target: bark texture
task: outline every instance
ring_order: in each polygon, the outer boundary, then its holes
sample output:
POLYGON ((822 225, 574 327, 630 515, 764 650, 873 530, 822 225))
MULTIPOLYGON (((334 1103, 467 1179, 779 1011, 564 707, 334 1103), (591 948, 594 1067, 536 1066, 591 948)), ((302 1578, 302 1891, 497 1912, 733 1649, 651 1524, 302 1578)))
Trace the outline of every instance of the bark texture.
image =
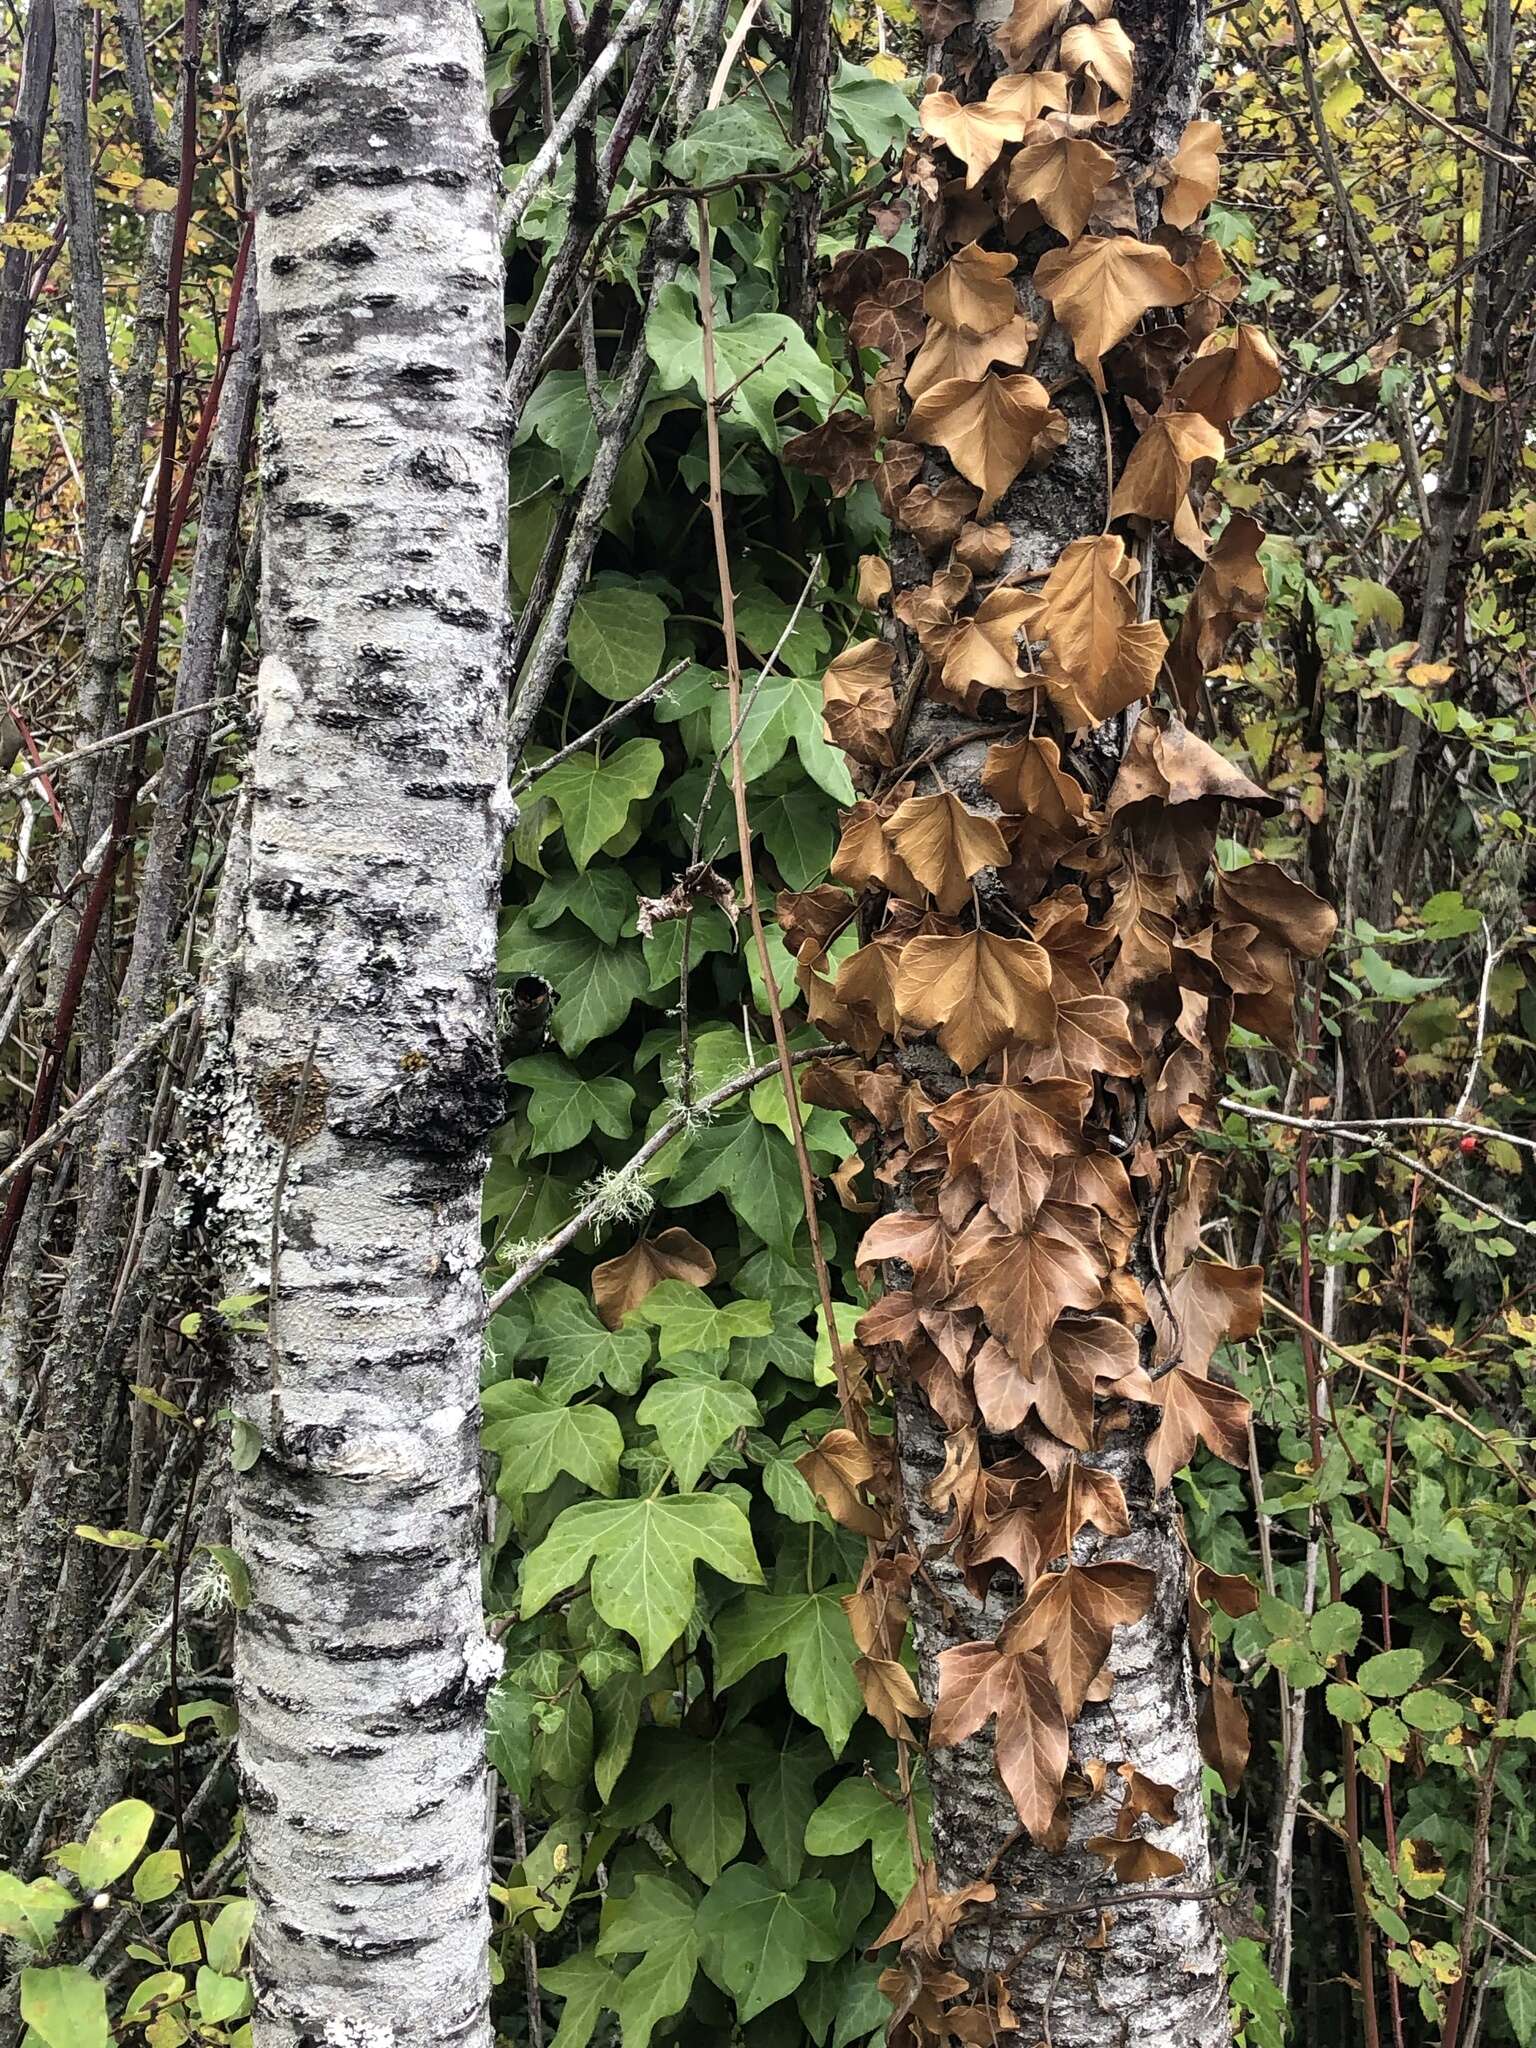
POLYGON ((478 1273, 480 1145, 502 1108, 494 1003, 495 909, 506 808, 503 691, 505 494, 502 279, 478 17, 471 0, 275 0, 241 9, 233 34, 250 140, 263 349, 265 523, 259 740, 254 771, 249 874, 215 1204, 232 1282, 267 1291, 269 1327, 241 1362, 234 1539, 253 1576, 237 1647, 258 2043, 267 2048, 417 2048, 423 2043, 487 2045, 488 1813, 481 1709, 500 1657, 482 1630, 478 1566, 477 1387, 483 1299, 478 1273))
MULTIPOLYGON (((1176 1821, 1155 1831, 1157 1846, 1181 1857, 1185 1870, 1166 1887, 1174 1895, 1208 1892, 1212 1877, 1188 1631, 1186 1556, 1172 1494, 1155 1495, 1145 1457, 1146 1420, 1117 1433, 1081 1462, 1110 1472, 1124 1490, 1132 1531, 1120 1539, 1080 1536, 1071 1553, 1076 1563, 1130 1562, 1156 1574, 1156 1598, 1140 1622, 1116 1630, 1107 1668, 1114 1684, 1106 1702, 1087 1705, 1070 1732, 1074 1765, 1108 1764, 1104 1795, 1070 1803, 1065 1848, 1053 1853, 1030 1842, 994 1766, 992 1725, 967 1742, 927 1752, 937 1875, 946 1893, 988 1877, 998 1897, 951 1938, 951 1954, 973 1982, 1001 1971, 1020 2025, 997 2035, 1005 2043, 1055 2042, 1069 2048, 1223 2048, 1231 2040, 1221 1946, 1208 1897, 1126 1898, 1085 1843, 1113 1832, 1121 1788, 1114 1767, 1124 1762, 1176 1792, 1176 1821), (1042 1920, 1031 1907, 1091 1902, 1091 1906, 1042 1920)), ((1006 1578, 978 1601, 948 1551, 947 1519, 928 1498, 945 1462, 946 1429, 921 1395, 909 1389, 898 1398, 897 1437, 904 1509, 914 1550, 926 1563, 911 1587, 921 1693, 931 1704, 938 1695, 938 1660, 945 1651, 995 1636, 1018 1595, 1006 1578)), ((1004 575, 1049 570, 1065 547, 1106 525, 1104 416, 1077 371, 1064 334, 1047 329, 1037 371, 1070 423, 1070 438, 1043 473, 1021 476, 991 514, 1013 533, 1004 575)), ((1122 0, 1114 13, 1137 46, 1133 114, 1106 142, 1133 177, 1173 150, 1195 108, 1204 29, 1200 0, 1122 0)), ((913 766, 938 757, 943 779, 919 771, 919 790, 950 789, 976 812, 996 810, 980 783, 988 738, 964 712, 919 699, 903 752, 913 766)), ((943 50, 944 85, 964 101, 982 99, 998 70, 988 39, 1007 11, 984 5, 943 50)), ((1098 801, 1107 793, 1140 710, 1138 706, 1081 739, 1075 756, 1098 801)), ((911 1048, 897 1062, 933 1095, 956 1087, 954 1071, 932 1047, 911 1048)), ((893 568, 898 589, 924 583, 933 572, 911 539, 899 535, 893 568)), ((1149 1214, 1133 1264, 1151 1288, 1150 1234, 1160 1226, 1149 1214)), ((1157 222, 1155 191, 1137 192, 1143 235, 1157 222)), ((931 459, 922 479, 936 487, 951 472, 931 459)), ((951 252, 934 246, 920 267, 930 275, 951 252)), ((1021 276, 1049 237, 1021 249, 1021 276)), ((1048 320, 1048 310, 1030 295, 1029 314, 1048 320)))

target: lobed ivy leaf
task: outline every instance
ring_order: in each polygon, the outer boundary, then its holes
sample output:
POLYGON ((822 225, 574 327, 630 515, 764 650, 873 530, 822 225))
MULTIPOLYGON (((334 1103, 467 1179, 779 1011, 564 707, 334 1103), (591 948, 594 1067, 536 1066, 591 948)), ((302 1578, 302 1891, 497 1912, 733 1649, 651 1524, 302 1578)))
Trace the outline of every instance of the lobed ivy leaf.
POLYGON ((803 1879, 791 1888, 781 1887, 770 1873, 753 1865, 736 1864, 713 1886, 698 1909, 697 1924, 705 1972, 735 2001, 738 2020, 743 2023, 797 1989, 812 1961, 832 1961, 844 1946, 837 1924, 833 1887, 823 1879, 803 1879))
POLYGON ((751 1393, 739 1384, 713 1377, 691 1377, 659 1383, 648 1392, 637 1411, 637 1420, 653 1430, 682 1488, 688 1492, 696 1485, 711 1456, 739 1430, 749 1428, 762 1419, 758 1405, 751 1393))
POLYGON ((564 1471, 597 1493, 611 1497, 617 1490, 624 1435, 614 1415, 600 1406, 564 1408, 528 1382, 508 1381, 489 1389, 484 1397, 489 1419, 481 1431, 482 1446, 500 1456, 501 1468, 496 1491, 501 1498, 516 1502, 525 1495, 543 1491, 564 1471))
POLYGON ((580 677, 599 694, 615 702, 625 702, 648 686, 660 671, 665 650, 667 611, 656 594, 631 581, 594 582, 576 600, 567 637, 567 654, 580 677))
POLYGON ((654 793, 664 761, 658 741, 633 738, 604 758, 593 751, 580 752, 557 764, 540 777, 539 794, 556 807, 576 869, 584 870, 602 847, 620 836, 627 825, 632 805, 654 793))
POLYGON ((531 1091, 527 1111, 534 1136, 533 1155, 547 1155, 569 1150, 582 1143, 595 1126, 613 1139, 626 1137, 631 1129, 635 1090, 618 1076, 590 1078, 554 1054, 534 1054, 514 1062, 505 1069, 507 1079, 531 1091))
MULTIPOLYGON (((723 392, 736 385, 729 405, 753 424, 766 447, 777 450, 781 438, 774 416, 777 403, 790 390, 813 398, 825 412, 835 400, 836 380, 794 321, 781 314, 751 313, 741 319, 718 322, 714 331, 718 388, 723 392)), ((663 390, 674 391, 691 384, 703 400, 703 339, 696 304, 684 286, 673 282, 660 292, 647 326, 647 346, 663 390)))
POLYGON ((765 1660, 784 1656, 787 1695, 796 1712, 823 1733, 834 1755, 840 1755, 864 1705, 854 1670, 855 1648, 847 1616, 837 1595, 829 1592, 780 1594, 749 1593, 716 1616, 711 1626, 718 1657, 717 1680, 726 1688, 765 1660))
POLYGON ((647 1669, 655 1666, 686 1629, 694 1609, 694 1568, 702 1563, 741 1585, 761 1582, 748 1521, 739 1507, 719 1494, 684 1494, 659 1498, 582 1502, 565 1510, 524 1563, 521 1611, 525 1618, 538 1612, 557 1594, 577 1583, 591 1567, 591 1599, 601 1617, 636 1641, 647 1669))

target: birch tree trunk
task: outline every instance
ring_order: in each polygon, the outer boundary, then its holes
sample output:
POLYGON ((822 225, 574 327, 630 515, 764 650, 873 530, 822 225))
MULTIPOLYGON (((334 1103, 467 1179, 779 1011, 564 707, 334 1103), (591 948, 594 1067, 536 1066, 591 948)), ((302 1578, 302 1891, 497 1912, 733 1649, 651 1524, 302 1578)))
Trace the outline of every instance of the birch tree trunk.
POLYGON ((478 1565, 479 1188, 484 1134, 499 1117, 502 1091, 494 1014, 495 915, 506 804, 503 689, 505 491, 502 278, 479 20, 471 0, 338 0, 324 9, 258 0, 234 24, 238 75, 249 131, 263 347, 265 507, 259 738, 220 1198, 232 1285, 265 1291, 269 1332, 245 1352, 237 1400, 234 1541, 252 1575, 237 1648, 258 2040, 262 2048, 394 2048, 487 2043, 488 1808, 481 1709, 500 1657, 482 1631, 478 1565))
MULTIPOLYGON (((1188 1581, 1178 1510, 1169 1492, 1155 1493, 1145 1456, 1150 1426, 1145 1410, 1082 1462, 1118 1481, 1129 1515, 1128 1535, 1079 1537, 1069 1554, 1077 1564, 1131 1564, 1153 1573, 1157 1589, 1143 1618, 1114 1632, 1106 1699, 1085 1705, 1068 1732, 1075 1767, 1111 1766, 1098 1794, 1066 1803, 1064 1840, 1046 1847, 1028 1837, 994 1763, 994 1730, 928 1752, 937 1879, 945 1894, 990 1882, 997 1895, 953 1932, 949 1952, 972 1984, 1005 1988, 1018 2027, 1001 2026, 998 2041, 1085 2048, 1220 2048, 1231 2040, 1220 1945, 1208 1893, 1212 1877, 1188 1628, 1188 1581), (1113 1833, 1122 1795, 1121 1761, 1173 1792, 1174 1818, 1155 1838, 1184 1865, 1164 1898, 1105 1891, 1105 1864, 1085 1844, 1113 1833), (1031 1908, 1092 1899, 1104 1906, 1041 1919, 1031 1908)), ((952 1443, 927 1398, 910 1388, 897 1397, 897 1441, 903 1510, 913 1550, 924 1563, 911 1588, 920 1688, 930 1705, 940 1697, 942 1655, 996 1638, 1019 1593, 997 1577, 981 1598, 956 1559, 945 1469, 952 1443)), ((1024 310, 1044 326, 1036 373, 1068 420, 1067 441, 1044 470, 1013 485, 991 515, 1011 532, 1003 579, 1035 586, 1070 544, 1107 529, 1105 413, 1076 367, 1069 339, 1029 289, 1024 310)), ((1171 154, 1195 109, 1203 36, 1201 0, 1120 0, 1114 15, 1136 46, 1131 116, 1117 129, 1098 131, 1135 196, 1141 236, 1149 239, 1158 221, 1157 193, 1143 182, 1156 161, 1171 154)), ((981 780, 989 732, 955 705, 920 697, 902 752, 920 791, 948 789, 981 814, 996 808, 981 780)), ((1007 14, 984 4, 944 45, 942 85, 964 103, 980 102, 1003 69, 990 38, 1007 14)), ((1140 706, 1081 736, 1074 758, 1099 802, 1115 779, 1140 706)), ((954 1069, 929 1045, 897 1055, 903 1074, 941 1096, 956 1087, 954 1069)), ((897 591, 925 584, 935 571, 913 540, 898 533, 894 568, 897 591)), ((1131 1262, 1151 1290, 1155 1202, 1142 1180, 1142 1242, 1131 1262)), ((936 272, 960 234, 929 247, 919 274, 936 272)), ((1051 237, 1022 248, 1019 281, 1051 237)), ((937 487, 950 470, 930 457, 923 479, 937 487)), ((1134 1129, 1118 1141, 1129 1154, 1134 1129)))

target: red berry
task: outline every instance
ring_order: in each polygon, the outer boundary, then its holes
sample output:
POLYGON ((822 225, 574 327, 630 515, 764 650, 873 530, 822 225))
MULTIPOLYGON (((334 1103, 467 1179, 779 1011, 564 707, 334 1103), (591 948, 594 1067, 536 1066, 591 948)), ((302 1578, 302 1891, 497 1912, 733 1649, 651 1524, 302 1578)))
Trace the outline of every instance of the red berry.
POLYGON ((1479 1143, 1477 1136, 1469 1134, 1462 1137, 1459 1142, 1459 1148, 1462 1154, 1469 1156, 1476 1153, 1479 1143))

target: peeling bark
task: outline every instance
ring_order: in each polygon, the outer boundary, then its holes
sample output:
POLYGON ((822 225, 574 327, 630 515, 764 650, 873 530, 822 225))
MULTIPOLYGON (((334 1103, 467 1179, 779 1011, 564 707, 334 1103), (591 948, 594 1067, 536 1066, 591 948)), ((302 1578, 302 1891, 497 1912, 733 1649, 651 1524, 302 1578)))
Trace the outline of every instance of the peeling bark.
POLYGON ((481 1624, 478 1561, 479 1187, 483 1139, 502 1109, 494 1008, 495 915, 506 804, 503 689, 505 488, 502 283, 479 20, 470 0, 427 6, 380 0, 264 0, 241 8, 232 36, 250 136, 263 349, 265 526, 262 659, 247 894, 214 1213, 232 1286, 266 1290, 270 1331, 242 1356, 236 1407, 254 1460, 236 1485, 232 1536, 253 1577, 237 1649, 258 2040, 262 2048, 374 2048, 487 2043, 488 1820, 481 1709, 500 1659, 481 1624))

